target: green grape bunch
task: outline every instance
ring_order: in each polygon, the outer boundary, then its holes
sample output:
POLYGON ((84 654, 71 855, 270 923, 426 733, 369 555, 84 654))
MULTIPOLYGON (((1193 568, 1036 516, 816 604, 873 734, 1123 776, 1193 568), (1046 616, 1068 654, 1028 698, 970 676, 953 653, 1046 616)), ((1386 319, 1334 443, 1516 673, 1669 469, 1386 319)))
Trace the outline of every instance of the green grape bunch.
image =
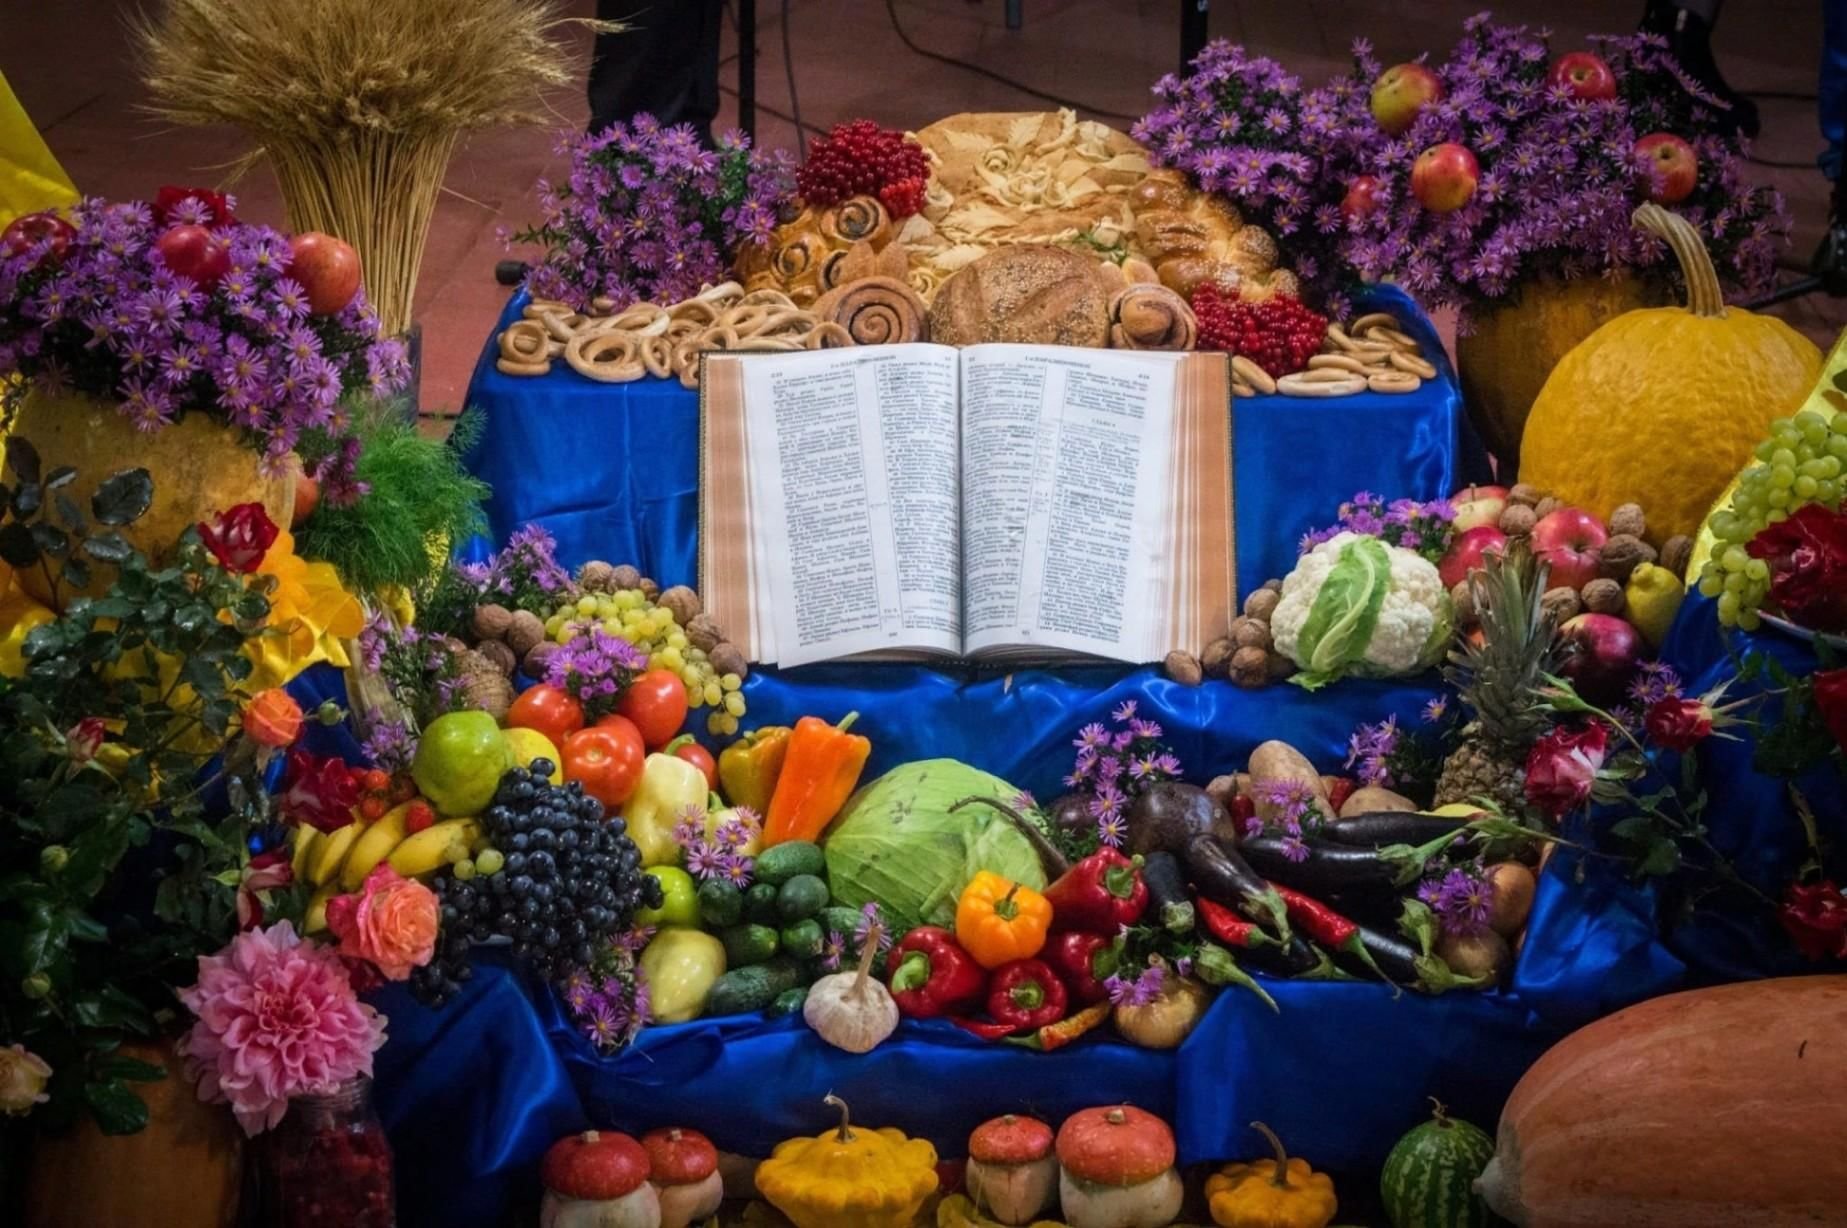
POLYGON ((706 721, 708 732, 721 737, 736 734, 747 707, 741 690, 743 679, 738 673, 718 671, 707 652, 692 643, 672 610, 651 600, 641 588, 625 588, 610 592, 587 592, 557 608, 543 620, 546 636, 560 645, 594 625, 611 636, 622 638, 648 656, 648 668, 666 669, 678 675, 685 686, 689 708, 710 708, 706 721))
POLYGON ((1847 490, 1847 414, 1828 415, 1811 409, 1773 423, 1768 437, 1754 448, 1755 463, 1743 471, 1729 502, 1713 513, 1708 524, 1716 539, 1710 559, 1702 567, 1698 581, 1699 592, 1716 600, 1720 624, 1754 631, 1761 623, 1760 611, 1771 584, 1768 562, 1750 557, 1746 545, 1767 526, 1782 521, 1801 507, 1816 503, 1837 511, 1847 490))

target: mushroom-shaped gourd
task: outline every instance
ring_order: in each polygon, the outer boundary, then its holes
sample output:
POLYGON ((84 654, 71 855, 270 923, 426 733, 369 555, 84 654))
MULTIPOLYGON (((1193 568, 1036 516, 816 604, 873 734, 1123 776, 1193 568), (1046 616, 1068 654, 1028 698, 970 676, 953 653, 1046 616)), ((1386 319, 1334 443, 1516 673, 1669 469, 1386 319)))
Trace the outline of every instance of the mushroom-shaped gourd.
POLYGON ((657 1193, 648 1180, 650 1167, 647 1151, 627 1134, 590 1130, 559 1140, 544 1154, 540 1177, 545 1188, 540 1215, 540 1228, 661 1228, 661 1209, 657 1193))
POLYGON ((1054 1136, 1048 1124, 1031 1117, 1008 1114, 985 1122, 971 1133, 965 1184, 976 1209, 1007 1225, 1028 1225, 1049 1205, 1057 1185, 1058 1163, 1052 1153, 1054 1136))
POLYGON ((665 1128, 650 1132, 641 1140, 650 1162, 650 1180, 659 1196, 661 1228, 686 1228, 715 1214, 724 1198, 723 1181, 718 1171, 718 1153, 708 1138, 697 1131, 679 1128, 665 1128))
MULTIPOLYGON (((1253 1122, 1252 1127, 1264 1136, 1274 1150, 1274 1159, 1229 1164, 1208 1179, 1205 1189, 1213 1222, 1223 1228, 1323 1228, 1332 1221, 1339 1205, 1332 1181, 1326 1174, 1314 1172, 1303 1158, 1289 1157, 1277 1135, 1263 1123, 1253 1122)), ((1458 1215, 1459 1222, 1469 1218, 1466 1205, 1458 1215)))
POLYGON ((897 1129, 853 1129, 845 1102, 830 1094, 824 1101, 840 1110, 841 1124, 813 1138, 804 1137, 783 1141, 759 1167, 756 1181, 761 1196, 799 1228, 909 1228, 926 1198, 937 1189, 936 1151, 928 1141, 910 1139, 897 1129))
POLYGON ((1182 1207, 1183 1183, 1175 1168, 1176 1144, 1168 1124, 1144 1110, 1124 1105, 1085 1109, 1067 1119, 1057 1134, 1056 1152, 1060 1167, 1060 1189, 1063 1218, 1073 1228, 1161 1228, 1172 1223, 1182 1207))

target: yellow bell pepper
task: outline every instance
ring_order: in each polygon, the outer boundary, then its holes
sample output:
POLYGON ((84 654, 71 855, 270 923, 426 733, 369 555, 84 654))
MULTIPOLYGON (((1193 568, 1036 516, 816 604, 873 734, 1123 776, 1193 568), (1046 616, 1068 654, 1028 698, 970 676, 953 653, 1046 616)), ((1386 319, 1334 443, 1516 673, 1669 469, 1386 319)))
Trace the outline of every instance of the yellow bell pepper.
POLYGON ((928 1140, 912 1140, 896 1129, 857 1129, 851 1127, 847 1105, 831 1093, 824 1100, 842 1113, 839 1127, 815 1137, 783 1141, 757 1169, 756 1182, 760 1194, 799 1228, 910 1228, 925 1199, 937 1189, 936 1152, 928 1140))
POLYGON ((657 752, 647 756, 640 779, 621 812, 629 834, 640 852, 643 866, 678 864, 682 852, 673 835, 673 829, 683 816, 694 815, 702 821, 707 812, 707 783, 704 775, 696 765, 675 756, 657 752))
POLYGON ((696 1019, 702 1014, 711 989, 726 970, 726 958, 722 942, 716 937, 696 928, 669 926, 659 929, 640 956, 639 963, 649 988, 650 1018, 658 1023, 678 1023, 696 1019))
POLYGON ((1276 1133, 1259 1121, 1251 1126, 1264 1135, 1274 1150, 1274 1159, 1229 1164, 1207 1179, 1205 1191, 1212 1220, 1223 1228, 1324 1228, 1333 1220, 1338 1204, 1331 1177, 1313 1171, 1305 1160, 1289 1157, 1276 1133))
POLYGON ((767 726, 745 733, 722 751, 718 760, 719 782, 727 801, 733 806, 749 807, 761 819, 765 817, 787 754, 791 729, 784 726, 767 726))

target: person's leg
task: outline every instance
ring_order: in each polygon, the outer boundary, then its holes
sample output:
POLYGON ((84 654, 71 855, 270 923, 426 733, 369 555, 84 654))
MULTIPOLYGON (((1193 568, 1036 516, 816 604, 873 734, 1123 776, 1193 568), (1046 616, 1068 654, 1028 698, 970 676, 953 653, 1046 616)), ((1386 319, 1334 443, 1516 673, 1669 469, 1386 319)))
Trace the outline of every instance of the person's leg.
POLYGON ((624 21, 629 29, 596 37, 588 83, 591 132, 642 112, 650 113, 667 125, 690 122, 706 134, 718 108, 717 71, 721 0, 598 0, 598 19, 624 21))
POLYGON ((1759 130, 1759 117, 1755 103, 1733 90, 1723 77, 1711 50, 1712 33, 1723 6, 1723 0, 1648 0, 1640 28, 1666 37, 1673 54, 1687 73, 1728 106, 1725 118, 1727 127, 1755 138, 1759 130))

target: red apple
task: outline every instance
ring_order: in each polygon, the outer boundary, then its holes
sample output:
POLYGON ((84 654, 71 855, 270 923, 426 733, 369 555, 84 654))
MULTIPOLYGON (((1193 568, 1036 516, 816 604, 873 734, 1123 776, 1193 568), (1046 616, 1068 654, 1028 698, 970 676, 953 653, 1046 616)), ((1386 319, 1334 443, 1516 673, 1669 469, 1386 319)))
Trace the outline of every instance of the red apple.
POLYGON ((1562 654, 1559 668, 1561 675, 1571 681, 1582 697, 1591 703, 1604 707, 1620 702, 1644 655, 1643 641, 1637 629, 1619 616, 1597 613, 1584 613, 1569 619, 1561 629, 1562 654))
POLYGON ((1575 507, 1567 507, 1554 510, 1536 523, 1530 536, 1535 556, 1550 568, 1547 588, 1564 587, 1577 590, 1597 577, 1600 552, 1608 536, 1604 524, 1591 513, 1575 507))
POLYGON ((1480 525, 1463 532, 1456 537, 1438 567, 1439 576, 1446 589, 1452 589, 1472 572, 1481 568, 1484 555, 1503 551, 1507 542, 1507 536, 1492 525, 1480 525))
POLYGON ((1565 86, 1574 98, 1586 101, 1607 100, 1616 96, 1616 80, 1613 71, 1604 59, 1591 52, 1579 51, 1565 54, 1557 58, 1551 67, 1549 79, 1552 84, 1565 86))
POLYGON ((1370 96, 1370 110, 1382 129, 1393 136, 1401 135, 1411 127, 1424 107, 1442 98, 1445 91, 1441 80, 1430 68, 1418 63, 1402 63, 1385 70, 1373 85, 1370 96))
POLYGON ((1350 221, 1367 217, 1377 210, 1380 204, 1379 195, 1382 183, 1372 175, 1360 175, 1352 181, 1340 205, 1342 216, 1350 221))
POLYGON ((155 240, 154 248, 161 256, 167 268, 176 275, 191 280, 200 290, 209 292, 229 271, 231 262, 228 243, 205 227, 196 225, 179 225, 166 230, 155 240))
POLYGON ((1426 210, 1441 214, 1453 212, 1465 206, 1474 195, 1480 176, 1479 163, 1474 153, 1462 144, 1445 142, 1426 149, 1414 162, 1411 178, 1411 193, 1426 210))
POLYGON ((317 232, 295 235, 290 242, 291 254, 286 273, 302 286, 307 295, 311 313, 320 316, 337 314, 352 302, 361 285, 361 266, 357 254, 350 244, 338 238, 317 232))
POLYGON ((45 254, 55 262, 62 260, 76 234, 75 229, 66 221, 53 212, 46 211, 22 215, 14 219, 0 234, 0 259, 12 259, 21 255, 39 243, 49 241, 45 254))
POLYGON ((1688 197, 1697 185, 1699 166, 1697 155, 1688 142, 1672 133, 1656 132, 1640 138, 1634 147, 1634 155, 1638 168, 1647 181, 1649 198, 1656 203, 1667 205, 1678 203, 1688 197))
POLYGON ((1455 513, 1452 525, 1459 534, 1481 526, 1496 527, 1507 503, 1508 490, 1505 486, 1473 485, 1456 493, 1449 499, 1455 513))

